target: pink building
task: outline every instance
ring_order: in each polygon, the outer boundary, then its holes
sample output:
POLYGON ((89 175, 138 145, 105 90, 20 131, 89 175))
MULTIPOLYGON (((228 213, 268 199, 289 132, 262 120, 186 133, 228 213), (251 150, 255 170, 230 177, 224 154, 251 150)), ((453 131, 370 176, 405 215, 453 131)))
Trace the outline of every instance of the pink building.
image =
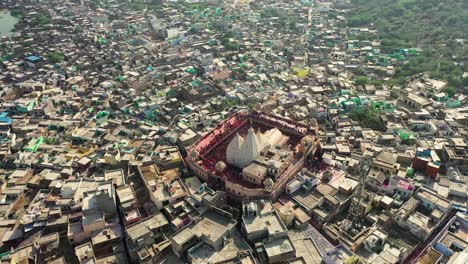
POLYGON ((187 164, 196 175, 207 182, 209 186, 215 189, 224 188, 232 200, 250 199, 264 197, 275 199, 283 192, 287 184, 302 168, 307 157, 318 154, 318 141, 315 136, 314 128, 287 118, 259 112, 238 112, 221 123, 212 131, 186 149, 189 155, 186 159, 187 164))

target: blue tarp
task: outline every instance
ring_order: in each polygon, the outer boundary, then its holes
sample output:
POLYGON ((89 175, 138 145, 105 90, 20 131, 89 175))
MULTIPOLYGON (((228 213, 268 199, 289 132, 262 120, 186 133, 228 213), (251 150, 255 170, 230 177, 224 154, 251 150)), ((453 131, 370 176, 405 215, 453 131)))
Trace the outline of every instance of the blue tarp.
POLYGON ((0 123, 5 123, 9 125, 13 124, 12 123, 12 118, 8 117, 8 113, 7 112, 3 112, 1 113, 0 114, 0 123))
POLYGON ((41 58, 37 56, 32 55, 27 57, 26 56, 26 60, 30 61, 31 62, 36 62, 40 60, 41 58))

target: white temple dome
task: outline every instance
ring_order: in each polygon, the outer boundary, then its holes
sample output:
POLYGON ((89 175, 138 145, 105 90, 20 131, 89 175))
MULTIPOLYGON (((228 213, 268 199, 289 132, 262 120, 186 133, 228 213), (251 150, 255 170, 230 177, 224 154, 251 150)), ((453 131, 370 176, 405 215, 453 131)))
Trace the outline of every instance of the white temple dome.
POLYGON ((273 186, 274 182, 271 178, 267 178, 264 182, 264 186, 266 187, 270 187, 273 186))
POLYGON ((228 163, 240 168, 243 168, 250 164, 260 153, 264 146, 258 138, 253 128, 249 128, 248 132, 244 139, 237 133, 231 141, 228 146, 226 152, 227 161, 228 163))
POLYGON ((244 168, 248 165, 259 156, 262 150, 266 147, 280 144, 281 141, 283 141, 284 137, 280 130, 276 128, 271 129, 262 134, 259 130, 256 134, 253 128, 249 128, 247 135, 243 138, 237 133, 227 146, 226 153, 226 159, 228 163, 235 166, 239 168, 244 168))
POLYGON ((237 133, 228 145, 226 152, 227 162, 230 164, 234 165, 238 164, 241 154, 241 149, 243 141, 243 138, 237 133))
POLYGON ((222 161, 218 161, 215 165, 215 169, 219 172, 223 172, 226 168, 226 164, 222 161))
POLYGON ((254 160, 260 153, 263 147, 255 132, 253 128, 249 128, 248 132, 241 147, 240 167, 242 168, 246 166, 254 160))
POLYGON ((197 150, 196 151, 195 149, 191 151, 190 156, 193 158, 197 158, 199 154, 197 150))

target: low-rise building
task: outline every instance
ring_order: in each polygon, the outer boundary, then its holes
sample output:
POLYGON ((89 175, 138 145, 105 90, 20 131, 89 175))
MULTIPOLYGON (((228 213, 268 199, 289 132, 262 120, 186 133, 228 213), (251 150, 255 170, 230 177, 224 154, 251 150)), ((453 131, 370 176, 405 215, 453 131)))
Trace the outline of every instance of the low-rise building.
POLYGON ((169 226, 169 224, 165 217, 161 214, 157 214, 142 220, 141 221, 126 227, 127 239, 126 241, 132 262, 145 263, 153 263, 161 258, 159 250, 162 249, 168 249, 169 243, 160 249, 160 243, 166 244, 167 240, 164 234, 165 229, 169 226))
POLYGON ((287 233, 287 228, 276 211, 271 202, 264 200, 255 200, 251 201, 247 200, 243 202, 242 209, 243 209, 242 224, 242 229, 246 236, 249 242, 254 243, 265 239, 279 237, 284 237, 287 233))

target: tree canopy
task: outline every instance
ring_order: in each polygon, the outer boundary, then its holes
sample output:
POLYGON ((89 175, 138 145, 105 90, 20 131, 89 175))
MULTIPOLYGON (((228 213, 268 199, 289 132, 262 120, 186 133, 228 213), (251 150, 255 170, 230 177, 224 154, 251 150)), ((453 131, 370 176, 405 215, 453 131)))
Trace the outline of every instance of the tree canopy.
POLYGON ((370 108, 366 108, 364 109, 360 109, 352 111, 349 114, 349 118, 356 121, 359 121, 362 126, 370 128, 374 130, 384 131, 387 129, 386 128, 378 113, 372 109, 370 108))
POLYGON ((53 53, 49 53, 48 56, 49 60, 50 60, 55 63, 58 63, 64 61, 65 57, 66 56, 62 53, 54 52, 53 53))
POLYGON ((468 1, 447 0, 442 3, 437 0, 352 0, 355 8, 348 19, 348 27, 375 27, 379 33, 378 37, 381 41, 381 50, 386 53, 391 53, 404 48, 420 47, 424 51, 420 56, 412 58, 401 67, 397 68, 395 78, 400 83, 404 78, 415 74, 428 72, 431 78, 446 80, 453 88, 463 88, 468 81, 462 78, 463 72, 468 71, 468 64, 464 63, 468 58, 463 45, 458 39, 466 39, 466 28, 468 28, 468 1))
POLYGON ((358 85, 366 85, 369 81, 370 80, 366 77, 364 76, 360 76, 355 79, 355 84, 358 85))

